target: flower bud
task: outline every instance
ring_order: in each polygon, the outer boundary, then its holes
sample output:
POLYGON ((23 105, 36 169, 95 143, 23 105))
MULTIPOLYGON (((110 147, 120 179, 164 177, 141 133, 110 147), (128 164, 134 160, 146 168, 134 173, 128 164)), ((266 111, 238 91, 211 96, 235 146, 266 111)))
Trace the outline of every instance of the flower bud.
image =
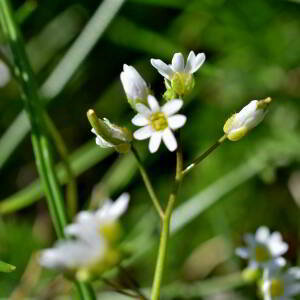
POLYGON ((258 281, 261 277, 261 272, 259 268, 250 268, 248 267, 242 271, 242 277, 244 281, 248 283, 252 283, 258 281))
POLYGON ((233 115, 227 120, 223 128, 223 129, 229 140, 233 141, 237 141, 243 137, 252 129, 258 125, 264 118, 267 112, 267 109, 271 101, 270 97, 262 100, 254 100, 244 107, 240 112, 233 115))
POLYGON ((96 136, 96 144, 103 148, 107 148, 114 147, 116 151, 121 152, 119 153, 124 153, 128 152, 130 148, 130 144, 132 140, 132 135, 130 131, 126 128, 120 127, 116 125, 111 123, 108 119, 105 118, 101 119, 97 117, 94 111, 91 108, 87 113, 88 119, 92 127, 92 131, 96 136))
POLYGON ((123 68, 123 72, 121 72, 120 77, 123 87, 127 97, 129 103, 134 110, 137 103, 141 103, 146 104, 147 102, 147 98, 150 93, 150 89, 148 88, 146 83, 144 80, 134 67, 124 64, 123 68))

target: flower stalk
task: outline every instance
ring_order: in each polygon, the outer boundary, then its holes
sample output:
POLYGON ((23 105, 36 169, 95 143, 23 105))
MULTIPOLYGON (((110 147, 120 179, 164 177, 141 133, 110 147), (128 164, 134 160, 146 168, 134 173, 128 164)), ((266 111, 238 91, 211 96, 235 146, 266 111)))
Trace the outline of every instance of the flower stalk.
POLYGON ((227 137, 228 136, 224 135, 215 143, 203 153, 198 157, 182 171, 182 176, 184 176, 192 170, 211 153, 227 139, 227 137))
POLYGON ((157 212, 161 219, 163 220, 164 216, 164 213, 162 208, 160 204, 157 196, 152 185, 146 170, 136 149, 133 145, 131 148, 131 149, 134 156, 138 164, 139 169, 145 185, 149 194, 150 197, 157 212))
MULTIPOLYGON (((30 121, 32 130, 31 135, 34 153, 36 158, 38 171, 42 181, 46 196, 51 217, 57 234, 59 238, 64 238, 64 227, 67 223, 67 218, 64 209, 63 198, 54 168, 49 140, 47 136, 43 109, 40 104, 40 98, 38 92, 38 87, 35 79, 34 74, 25 51, 24 43, 21 34, 14 18, 9 0, 0 0, 1 23, 3 31, 7 38, 11 48, 15 65, 15 74, 18 78, 21 85, 22 93, 22 98, 24 101, 24 105, 30 121)), ((77 289, 82 299, 87 300, 95 299, 94 294, 89 286, 81 283, 76 283, 77 289)))
POLYGON ((169 236, 169 230, 173 209, 178 192, 183 177, 182 175, 183 161, 182 148, 180 144, 177 150, 176 155, 176 172, 174 185, 171 193, 168 200, 167 206, 165 210, 163 219, 162 220, 162 228, 159 247, 158 254, 152 290, 151 300, 159 300, 161 284, 162 282, 163 274, 165 263, 167 251, 167 247, 169 236))

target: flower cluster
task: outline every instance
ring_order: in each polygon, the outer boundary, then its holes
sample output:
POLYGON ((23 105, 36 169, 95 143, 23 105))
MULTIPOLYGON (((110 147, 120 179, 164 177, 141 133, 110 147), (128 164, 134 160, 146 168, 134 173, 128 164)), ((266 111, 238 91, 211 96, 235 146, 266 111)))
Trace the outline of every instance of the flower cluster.
POLYGON ((116 264, 120 259, 121 255, 115 244, 120 235, 120 226, 117 219, 124 213, 127 208, 129 200, 129 195, 124 192, 114 203, 109 199, 105 201, 104 205, 98 210, 93 212, 85 211, 79 213, 75 218, 75 222, 69 225, 65 229, 65 233, 70 239, 59 241, 52 248, 42 251, 40 258, 40 263, 45 267, 59 270, 73 274, 80 280, 88 280, 92 275, 96 275, 101 273, 105 270, 116 264))
MULTIPOLYGON (((184 126, 187 119, 183 114, 177 114, 183 105, 183 97, 189 94, 195 86, 195 80, 193 74, 202 66, 205 60, 205 53, 196 54, 191 50, 185 63, 182 53, 175 53, 170 64, 165 63, 159 59, 150 59, 151 64, 164 78, 166 90, 163 96, 165 103, 161 106, 155 97, 144 79, 134 67, 126 64, 123 65, 123 70, 120 75, 121 82, 131 108, 138 113, 132 120, 133 125, 142 127, 134 132, 133 137, 137 140, 142 140, 150 138, 149 146, 149 150, 152 154, 157 151, 162 141, 170 152, 177 150, 177 142, 174 135, 174 131, 184 126)), ((238 141, 261 122, 266 114, 268 106, 271 101, 271 97, 261 100, 253 100, 238 113, 231 116, 226 122, 223 128, 225 135, 224 137, 232 141, 238 141)), ((121 153, 128 152, 131 146, 132 137, 130 131, 126 128, 122 128, 112 123, 105 118, 99 119, 89 109, 88 114, 89 120, 93 128, 92 131, 96 136, 96 144, 103 148, 112 147, 117 151, 121 153)))
POLYGON ((255 274, 254 279, 258 280, 259 286, 263 294, 264 300, 288 300, 292 296, 300 292, 300 283, 296 282, 300 279, 300 268, 294 267, 286 270, 286 260, 281 256, 286 253, 288 249, 288 245, 283 241, 280 233, 276 232, 270 233, 270 231, 267 227, 263 226, 258 228, 255 234, 246 234, 244 238, 247 247, 236 249, 236 254, 241 257, 248 260, 248 266, 243 275, 255 274))

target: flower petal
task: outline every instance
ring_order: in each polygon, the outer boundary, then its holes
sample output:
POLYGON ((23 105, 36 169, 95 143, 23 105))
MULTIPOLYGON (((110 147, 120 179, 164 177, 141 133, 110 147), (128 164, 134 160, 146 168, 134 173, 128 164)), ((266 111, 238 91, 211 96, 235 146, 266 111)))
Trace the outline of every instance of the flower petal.
POLYGON ((202 65, 204 63, 205 59, 205 54, 203 53, 199 53, 196 57, 195 54, 193 51, 191 51, 188 57, 187 62, 185 69, 185 72, 191 74, 195 73, 202 65))
POLYGON ((266 226, 262 226, 258 228, 255 235, 256 240, 262 243, 266 243, 268 238, 269 238, 270 234, 269 228, 266 227, 266 226))
POLYGON ((149 122, 147 118, 143 115, 141 114, 137 114, 137 116, 136 114, 132 120, 132 123, 137 126, 144 126, 148 124, 149 122))
POLYGON ((179 111, 183 104, 183 101, 180 99, 175 99, 168 101, 166 104, 165 103, 161 109, 161 111, 167 115, 168 116, 170 116, 179 111))
POLYGON ((284 254, 288 249, 288 244, 283 241, 282 238, 281 234, 279 232, 276 232, 272 233, 268 241, 268 245, 272 255, 276 256, 280 256, 284 254))
POLYGON ((157 151, 159 147, 161 142, 162 134, 161 132, 154 132, 151 137, 150 139, 149 146, 149 150, 152 154, 153 153, 157 151))
POLYGON ((148 103, 153 113, 154 112, 158 112, 160 109, 159 103, 158 102, 154 96, 150 95, 148 97, 148 103))
POLYGON ((193 67, 193 63, 195 59, 195 55, 194 51, 190 51, 189 55, 188 56, 185 68, 185 72, 188 73, 190 73, 193 67))
POLYGON ((184 72, 184 58, 182 54, 180 53, 175 53, 172 60, 172 68, 174 72, 178 72, 180 73, 184 72))
POLYGON ((172 132, 169 128, 166 128, 163 132, 162 137, 165 144, 169 151, 173 152, 174 151, 177 149, 177 142, 175 138, 173 133, 172 132))
POLYGON ((126 210, 128 206, 129 201, 129 197, 130 198, 128 193, 124 193, 119 196, 119 197, 111 206, 109 210, 109 217, 113 219, 114 220, 120 217, 126 210))
POLYGON ((168 124, 171 129, 175 130, 179 128, 183 127, 187 119, 186 116, 179 114, 175 115, 174 115, 168 118, 168 124))
POLYGON ((143 140, 149 138, 153 133, 152 127, 150 126, 146 126, 144 127, 143 127, 137 130, 133 133, 134 138, 138 140, 143 140))
POLYGON ((239 248, 235 249, 236 256, 237 255, 242 258, 246 259, 249 258, 249 250, 246 248, 239 248))
POLYGON ((146 117, 150 115, 151 114, 151 110, 146 106, 144 104, 138 103, 137 103, 135 107, 135 108, 137 111, 139 113, 145 116, 146 117))
POLYGON ((102 148, 107 148, 114 147, 114 145, 110 143, 105 140, 99 135, 97 135, 96 140, 96 144, 102 148))
POLYGON ((174 72, 173 71, 170 66, 169 66, 159 59, 151 59, 150 61, 153 67, 156 68, 159 73, 164 77, 170 80, 174 72))

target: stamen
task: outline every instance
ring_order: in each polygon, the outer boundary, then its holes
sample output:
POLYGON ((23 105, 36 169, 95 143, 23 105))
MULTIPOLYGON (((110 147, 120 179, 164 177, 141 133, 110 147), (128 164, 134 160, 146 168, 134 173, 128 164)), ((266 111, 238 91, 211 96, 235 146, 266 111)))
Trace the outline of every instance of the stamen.
POLYGON ((151 126, 152 126, 154 130, 159 131, 160 131, 168 127, 168 123, 166 118, 163 112, 159 112, 152 114, 150 117, 151 126))

